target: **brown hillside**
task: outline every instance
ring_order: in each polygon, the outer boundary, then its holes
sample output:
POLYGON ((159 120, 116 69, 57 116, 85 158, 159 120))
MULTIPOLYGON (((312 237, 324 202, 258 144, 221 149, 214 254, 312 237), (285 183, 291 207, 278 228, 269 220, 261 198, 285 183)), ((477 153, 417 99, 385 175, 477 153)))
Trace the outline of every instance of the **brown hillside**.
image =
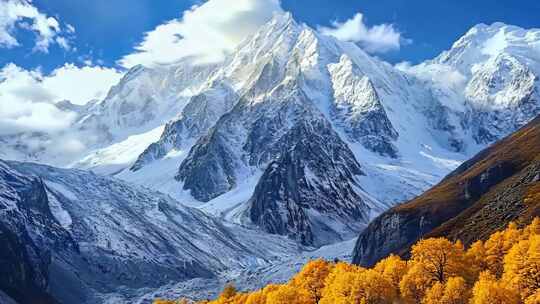
POLYGON ((509 221, 528 222, 535 216, 540 216, 540 116, 513 134, 484 150, 463 164, 434 187, 413 200, 391 209, 375 219, 359 237, 354 254, 354 262, 365 265, 371 265, 381 258, 391 253, 405 254, 411 245, 420 238, 434 236, 443 236, 453 239, 459 239, 466 243, 486 238, 494 231, 504 228, 509 221))

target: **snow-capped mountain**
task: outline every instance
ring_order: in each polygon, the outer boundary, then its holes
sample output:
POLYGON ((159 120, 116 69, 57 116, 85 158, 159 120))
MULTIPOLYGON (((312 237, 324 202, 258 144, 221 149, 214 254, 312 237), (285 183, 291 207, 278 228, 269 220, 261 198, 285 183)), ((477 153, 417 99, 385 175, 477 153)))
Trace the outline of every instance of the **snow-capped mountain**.
MULTIPOLYGON (((216 71, 211 83, 222 82, 236 89, 238 97, 234 106, 205 133, 195 137, 194 146, 164 145, 171 138, 186 137, 180 133, 171 135, 169 126, 162 140, 148 149, 150 158, 144 154, 138 159, 147 161, 167 154, 174 148, 185 151, 175 178, 178 182, 173 192, 188 192, 195 200, 207 202, 242 186, 243 181, 255 179, 257 186, 248 191, 250 196, 217 208, 245 224, 255 224, 268 232, 290 235, 306 244, 322 244, 349 237, 369 221, 371 215, 385 209, 385 205, 364 191, 359 180, 363 173, 347 140, 376 154, 394 159, 398 152, 393 142, 399 137, 387 116, 374 82, 380 86, 405 90, 404 94, 415 95, 409 88, 398 85, 407 77, 389 66, 370 57, 354 45, 323 36, 306 26, 297 24, 289 14, 277 16, 244 44, 216 71), (365 74, 372 74, 373 81, 365 74)), ((145 171, 137 161, 132 173, 121 173, 128 179, 133 175, 145 176, 145 171)), ((215 104, 228 104, 230 93, 221 98, 211 91, 215 104)), ((408 112, 417 117, 417 110, 411 105, 408 112)), ((187 116, 184 112, 180 121, 183 127, 187 116)))
POLYGON ((454 44, 452 48, 431 61, 425 63, 414 73, 419 77, 433 74, 448 75, 448 69, 455 74, 446 81, 460 81, 457 89, 464 92, 462 97, 466 108, 463 124, 467 125, 475 141, 481 144, 488 144, 509 134, 509 130, 515 130, 527 123, 533 117, 540 112, 540 88, 539 84, 540 66, 540 29, 527 30, 514 26, 506 25, 502 23, 495 23, 489 26, 484 24, 476 25, 454 44))
POLYGON ((63 167, 70 166, 76 163, 80 168, 95 168, 98 164, 101 170, 108 174, 112 173, 119 168, 123 169, 126 165, 136 160, 138 155, 151 143, 159 138, 159 134, 155 136, 156 130, 163 131, 163 125, 178 115, 193 95, 209 76, 213 69, 211 65, 201 66, 193 65, 188 57, 172 65, 151 67, 136 66, 127 72, 118 84, 112 86, 104 100, 92 100, 83 106, 75 105, 68 101, 61 101, 55 104, 56 108, 68 113, 74 117, 71 127, 53 134, 36 132, 5 136, 0 134, 0 142, 6 145, 0 152, 0 158, 27 161, 35 161, 63 167), (146 139, 142 148, 127 151, 113 158, 109 153, 111 147, 130 140, 134 135, 138 140, 146 139), (50 149, 52 140, 56 140, 58 146, 66 146, 71 141, 76 141, 78 149, 73 155, 59 149, 50 149), (105 162, 109 166, 102 166, 105 162))
MULTIPOLYGON (((479 99, 484 98, 484 104, 494 103, 481 95, 479 74, 464 72, 463 65, 472 65, 456 57, 474 58, 478 67, 491 57, 464 54, 473 50, 454 51, 465 46, 476 49, 475 45, 458 41, 452 49, 434 60, 403 71, 368 55, 355 45, 324 36, 305 25, 297 24, 289 14, 278 15, 247 40, 216 69, 208 83, 193 100, 205 95, 204 102, 193 102, 177 121, 169 124, 159 141, 149 147, 130 170, 121 173, 119 177, 144 184, 157 185, 158 189, 196 205, 203 204, 200 208, 247 225, 255 225, 268 232, 288 235, 306 244, 322 244, 349 237, 351 232, 360 229, 376 214, 397 202, 414 196, 437 181, 462 161, 487 144, 513 131, 538 114, 538 101, 533 98, 528 102, 507 102, 515 106, 506 112, 514 118, 511 123, 498 123, 505 118, 497 107, 481 108, 479 99), (443 70, 461 76, 459 84, 443 84, 428 76, 439 74, 443 70), (215 110, 208 114, 205 109, 210 101, 207 96, 211 96, 215 110), (215 90, 218 83, 227 89, 215 90), (179 167, 177 171, 170 169, 170 165, 179 167)), ((504 86, 490 89, 491 94, 504 95, 518 87, 536 86, 536 78, 524 67, 510 74, 523 73, 508 81, 514 88, 504 86)), ((485 68, 482 75, 502 73, 485 68)))
POLYGON ((95 101, 84 107, 74 107, 65 102, 60 106, 79 115, 73 128, 87 145, 85 156, 67 165, 109 174, 165 193, 184 203, 236 223, 260 228, 266 232, 286 235, 305 244, 320 245, 347 239, 367 224, 372 217, 396 203, 415 196, 434 184, 463 161, 485 146, 522 126, 540 112, 538 88, 540 53, 540 30, 527 30, 501 24, 476 26, 439 57, 416 66, 393 66, 368 55, 356 45, 325 36, 305 25, 296 23, 290 14, 276 14, 273 19, 245 41, 221 63, 210 65, 197 65, 187 58, 175 64, 150 68, 138 66, 130 70, 102 101, 95 101))

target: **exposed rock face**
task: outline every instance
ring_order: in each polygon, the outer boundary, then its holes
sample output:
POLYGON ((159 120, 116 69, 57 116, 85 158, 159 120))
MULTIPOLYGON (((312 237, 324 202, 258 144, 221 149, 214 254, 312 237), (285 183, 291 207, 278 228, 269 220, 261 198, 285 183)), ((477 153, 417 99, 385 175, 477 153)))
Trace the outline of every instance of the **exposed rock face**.
POLYGON ((252 197, 246 204, 248 218, 267 232, 288 235, 306 245, 319 245, 331 242, 359 230, 368 221, 369 207, 363 202, 356 176, 363 174, 360 167, 350 150, 301 88, 302 84, 294 79, 279 85, 271 94, 258 101, 247 98, 254 92, 248 92, 232 111, 222 117, 208 135, 199 140, 181 166, 177 178, 184 182, 185 189, 189 189, 194 197, 204 201, 209 200, 235 187, 240 180, 255 170, 264 170, 252 197))
POLYGON ((0 290, 1 290, 20 303, 58 303, 55 299, 47 293, 48 287, 48 260, 39 260, 41 257, 35 251, 37 249, 27 234, 22 238, 0 224, 0 242, 2 245, 2 252, 0 255, 0 290))
POLYGON ((249 166, 264 168, 270 160, 278 156, 284 144, 280 139, 291 128, 295 121, 304 119, 299 115, 316 110, 309 103, 306 96, 295 83, 291 82, 278 86, 271 96, 265 97, 265 100, 258 102, 248 98, 248 94, 236 105, 232 111, 222 117, 208 135, 201 138, 192 149, 185 161, 181 164, 177 178, 184 182, 184 189, 188 189, 194 197, 203 201, 207 201, 220 195, 233 188, 237 183, 238 179, 249 174, 251 170, 249 166))
POLYGON ((388 118, 375 87, 368 76, 364 75, 348 56, 343 55, 339 63, 329 65, 329 71, 332 76, 334 95, 332 107, 332 114, 335 120, 344 125, 344 128, 351 139, 355 141, 359 141, 368 149, 379 154, 389 156, 393 158, 397 157, 397 149, 391 142, 397 139, 398 135, 388 118))
MULTIPOLYGON (((235 173, 238 161, 235 157, 235 152, 229 145, 228 139, 225 135, 226 130, 219 128, 213 128, 209 133, 197 141, 196 145, 191 149, 190 153, 180 166, 178 175, 176 176, 177 180, 182 181, 184 189, 189 190, 191 194, 197 199, 204 202, 216 197, 224 193, 233 188, 236 184, 237 179, 235 173)), ((222 126, 224 128, 233 128, 236 126, 227 124, 222 126)))
POLYGON ((381 259, 393 253, 401 253, 401 250, 410 246, 423 235, 432 230, 438 224, 432 222, 427 216, 430 214, 415 214, 385 212, 370 223, 368 227, 361 233, 357 241, 353 254, 353 263, 365 266, 371 266, 377 263, 381 259))
POLYGON ((503 228, 509 221, 514 220, 526 222, 540 214, 540 201, 532 201, 525 205, 526 197, 536 195, 540 190, 538 180, 540 164, 540 116, 524 128, 480 153, 472 159, 466 162, 444 179, 441 183, 417 198, 402 205, 393 208, 378 217, 360 234, 354 253, 354 263, 369 266, 391 253, 405 254, 413 243, 422 237, 443 236, 461 240, 467 243, 486 237, 495 230, 503 228))
POLYGON ((19 175, 4 164, 0 162, 0 214, 2 218, 0 222, 0 243, 3 247, 0 251, 0 289, 12 298, 20 303, 58 303, 49 293, 49 267, 51 263, 51 247, 56 247, 68 251, 76 251, 77 247, 72 240, 53 217, 49 207, 49 203, 44 185, 41 180, 28 178, 19 175))
POLYGON ((323 117, 313 117, 311 121, 306 121, 310 113, 304 113, 304 121, 299 121, 280 140, 278 144, 281 148, 279 156, 270 163, 260 179, 253 195, 248 203, 250 219, 264 230, 270 233, 288 235, 307 245, 318 245, 328 243, 341 238, 344 230, 351 234, 369 221, 368 207, 357 192, 360 187, 355 177, 363 174, 351 151, 340 139, 323 117), (349 225, 341 223, 339 219, 349 219, 349 225))
POLYGON ((223 83, 218 83, 214 82, 208 86, 210 87, 201 93, 192 97, 183 110, 180 118, 171 122, 167 123, 159 141, 150 145, 139 157, 130 170, 137 171, 145 165, 149 163, 162 158, 169 152, 174 149, 180 149, 190 145, 190 143, 206 133, 217 121, 221 116, 230 110, 238 99, 238 97, 232 89, 223 83))

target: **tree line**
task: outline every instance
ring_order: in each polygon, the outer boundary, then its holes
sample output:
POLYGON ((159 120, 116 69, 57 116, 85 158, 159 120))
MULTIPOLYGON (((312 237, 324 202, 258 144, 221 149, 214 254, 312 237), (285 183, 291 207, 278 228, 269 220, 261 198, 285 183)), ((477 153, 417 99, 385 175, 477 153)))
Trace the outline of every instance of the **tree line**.
POLYGON ((322 260, 315 260, 306 264, 301 271, 285 284, 271 284, 259 290, 251 292, 238 292, 233 285, 227 285, 217 299, 194 302, 184 299, 172 301, 156 300, 153 304, 317 304, 407 304, 411 303, 430 304, 540 304, 540 219, 536 217, 530 225, 520 229, 515 223, 510 223, 505 230, 496 232, 485 241, 477 241, 467 248, 459 241, 453 242, 445 238, 432 238, 419 240, 411 249, 411 256, 407 261, 394 254, 380 261, 373 268, 365 268, 343 262, 330 262, 322 260))

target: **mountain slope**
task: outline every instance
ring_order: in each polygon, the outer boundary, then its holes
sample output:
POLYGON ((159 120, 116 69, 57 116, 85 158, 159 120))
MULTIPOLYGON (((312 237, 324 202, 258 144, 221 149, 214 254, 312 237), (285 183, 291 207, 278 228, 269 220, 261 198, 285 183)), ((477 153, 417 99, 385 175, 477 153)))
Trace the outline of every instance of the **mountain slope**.
POLYGON ((141 288, 157 288, 171 282, 179 282, 197 278, 216 279, 221 272, 246 269, 267 265, 274 260, 297 253, 299 249, 296 244, 282 237, 275 237, 233 225, 226 224, 195 209, 186 207, 164 195, 115 180, 79 170, 61 169, 33 164, 0 161, 0 184, 4 190, 0 199, 0 212, 9 215, 1 217, 2 238, 7 238, 10 250, 1 254, 2 264, 18 266, 13 273, 8 266, 1 268, 9 273, 6 281, 0 280, 2 290, 16 299, 24 299, 19 294, 30 296, 35 285, 35 295, 40 295, 38 290, 48 291, 63 303, 103 303, 103 294, 116 293, 121 290, 125 300, 138 293, 141 288))
POLYGON ((353 261, 358 264, 371 265, 383 257, 391 253, 405 253, 414 242, 423 237, 436 236, 444 236, 470 243, 475 240, 487 237, 493 232, 505 226, 511 220, 526 222, 530 221, 532 217, 540 215, 539 187, 540 183, 540 116, 518 131, 481 152, 458 168, 437 185, 415 199, 393 208, 376 218, 359 236, 353 256, 353 261))
POLYGON ((73 244, 60 225, 51 219, 51 212, 48 205, 42 181, 22 176, 3 163, 0 163, 0 214, 3 218, 0 222, 0 241, 2 248, 0 255, 0 289, 13 299, 21 303, 58 303, 48 294, 49 280, 49 271, 47 266, 50 261, 50 251, 48 247, 53 243, 63 244, 67 247, 73 247, 73 244))
MULTIPOLYGON (((436 150, 453 150, 447 111, 420 86, 404 85, 415 81, 392 67, 369 56, 353 44, 345 43, 323 36, 306 26, 297 24, 289 14, 276 16, 253 36, 246 40, 215 72, 211 82, 224 84, 234 89, 239 97, 234 106, 220 117, 208 131, 185 135, 184 130, 200 124, 200 117, 186 113, 182 115, 182 129, 168 128, 160 141, 152 145, 130 172, 124 170, 119 177, 142 183, 156 184, 152 177, 145 181, 144 175, 151 176, 163 167, 158 163, 178 164, 179 168, 175 177, 178 182, 176 187, 170 182, 160 183, 159 189, 183 200, 190 196, 193 200, 214 205, 217 213, 245 224, 258 226, 269 232, 288 235, 306 244, 322 244, 349 237, 361 228, 373 215, 382 211, 397 200, 411 197, 424 188, 402 176, 382 165, 378 167, 372 162, 363 170, 359 161, 371 156, 381 163, 407 167, 411 158, 419 158, 416 148, 424 146, 436 150), (402 197, 391 197, 365 180, 385 179, 391 174, 395 185, 407 185, 405 190, 391 190, 402 197), (219 207, 215 201, 235 190, 247 194, 219 207), (319 133, 324 134, 317 148, 301 148, 296 144, 319 138, 319 133), (327 156, 308 166, 302 159, 310 157, 311 150, 327 156), (164 138, 183 138, 183 147, 163 146, 164 138), (290 153, 296 149, 298 165, 292 166, 277 163, 290 161, 290 153), (268 192, 267 186, 280 184, 281 191, 268 192), (444 117, 423 116, 417 112, 427 113, 440 112, 444 117), (331 159, 337 150, 343 150, 343 159, 331 159), (322 172, 341 180, 335 186, 322 172), (337 147, 325 145, 322 141, 337 143, 337 147), (412 143, 407 134, 417 134, 412 143), (238 190, 251 180, 249 188, 238 190), (270 164, 282 168, 272 171, 270 164), (424 104, 424 98, 432 102, 424 104)), ((425 170, 442 175, 449 169, 432 168, 445 166, 426 156, 419 156, 428 162, 425 170)), ((408 168, 402 171, 420 181, 420 172, 408 168)), ((209 94, 215 103, 220 104, 221 95, 209 94)))
POLYGON ((193 140, 205 134, 216 122, 220 117, 231 109, 238 98, 233 90, 223 83, 211 83, 208 88, 201 93, 193 96, 183 110, 180 118, 170 122, 166 125, 159 141, 150 145, 138 158, 131 170, 136 171, 151 162, 161 159, 173 150, 179 150, 189 146, 193 140))

